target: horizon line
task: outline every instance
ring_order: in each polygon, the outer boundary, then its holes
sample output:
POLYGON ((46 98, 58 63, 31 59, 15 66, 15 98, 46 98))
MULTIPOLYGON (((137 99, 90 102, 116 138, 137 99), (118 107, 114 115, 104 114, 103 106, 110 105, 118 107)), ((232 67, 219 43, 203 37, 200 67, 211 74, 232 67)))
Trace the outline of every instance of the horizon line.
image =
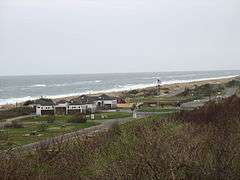
POLYGON ((75 75, 90 75, 107 74, 130 74, 147 73, 160 73, 177 72, 205 72, 212 71, 210 72, 219 71, 240 71, 240 69, 220 69, 218 70, 174 70, 158 71, 145 71, 127 72, 117 72, 115 73, 111 72, 101 73, 103 72, 91 73, 68 73, 58 74, 60 73, 52 74, 24 74, 8 75, 0 75, 0 77, 6 77, 23 76, 54 76, 75 75))

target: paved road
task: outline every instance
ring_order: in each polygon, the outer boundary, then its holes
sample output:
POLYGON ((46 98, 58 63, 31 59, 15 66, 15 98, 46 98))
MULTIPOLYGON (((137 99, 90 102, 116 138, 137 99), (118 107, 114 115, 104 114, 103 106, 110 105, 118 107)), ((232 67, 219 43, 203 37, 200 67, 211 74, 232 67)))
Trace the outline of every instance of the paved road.
MULTIPOLYGON (((185 103, 184 102, 181 106, 181 109, 186 110, 192 110, 194 109, 202 106, 209 101, 209 98, 205 98, 203 99, 197 100, 185 103)), ((225 95, 221 96, 220 98, 227 98, 232 96, 237 92, 238 88, 232 87, 234 88, 227 88, 225 92, 225 95)), ((210 100, 215 100, 219 98, 219 97, 214 97, 210 100)))
POLYGON ((181 88, 177 89, 174 91, 164 96, 165 97, 173 97, 178 95, 184 92, 185 90, 185 88, 181 88))

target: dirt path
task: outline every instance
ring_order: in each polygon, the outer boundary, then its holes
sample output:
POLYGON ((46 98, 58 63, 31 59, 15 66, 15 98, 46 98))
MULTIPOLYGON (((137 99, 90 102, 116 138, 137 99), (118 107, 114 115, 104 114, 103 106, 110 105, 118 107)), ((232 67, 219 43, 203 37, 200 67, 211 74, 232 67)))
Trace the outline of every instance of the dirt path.
POLYGON ((25 116, 21 116, 13 118, 6 119, 4 122, 0 122, 0 128, 4 128, 6 125, 10 124, 14 121, 15 121, 27 118, 35 116, 33 115, 27 115, 25 116))

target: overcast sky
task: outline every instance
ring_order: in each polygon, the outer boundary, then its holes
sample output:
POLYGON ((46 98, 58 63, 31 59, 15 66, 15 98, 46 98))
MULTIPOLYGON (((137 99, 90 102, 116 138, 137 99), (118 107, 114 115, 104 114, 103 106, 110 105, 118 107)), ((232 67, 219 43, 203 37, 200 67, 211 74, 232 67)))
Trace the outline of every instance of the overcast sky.
POLYGON ((230 69, 240 69, 240 0, 0 0, 0 75, 27 74, 56 74, 134 72, 185 70, 207 70, 230 69))

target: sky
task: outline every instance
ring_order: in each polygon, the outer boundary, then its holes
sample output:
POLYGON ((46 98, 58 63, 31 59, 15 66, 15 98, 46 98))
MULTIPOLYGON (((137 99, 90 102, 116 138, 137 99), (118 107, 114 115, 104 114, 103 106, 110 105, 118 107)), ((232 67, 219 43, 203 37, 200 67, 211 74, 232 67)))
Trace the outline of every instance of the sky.
POLYGON ((207 70, 235 70, 240 69, 240 0, 235 0, 0 0, 0 75, 59 74, 102 73, 129 72, 141 72, 207 70))

